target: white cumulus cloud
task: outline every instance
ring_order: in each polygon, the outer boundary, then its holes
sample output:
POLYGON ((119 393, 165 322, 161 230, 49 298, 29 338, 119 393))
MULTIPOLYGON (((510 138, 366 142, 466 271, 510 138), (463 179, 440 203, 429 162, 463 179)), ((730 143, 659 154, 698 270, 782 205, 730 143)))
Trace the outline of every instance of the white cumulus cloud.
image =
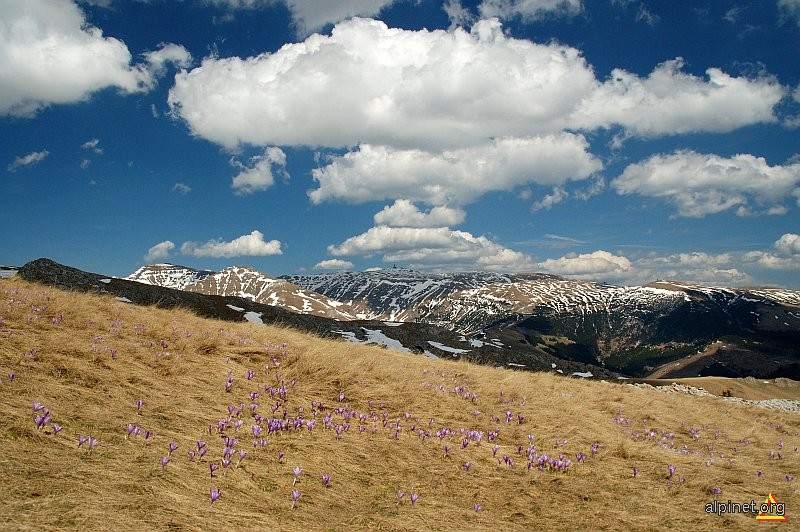
POLYGON ((175 248, 175 244, 172 241, 166 240, 151 247, 143 258, 147 262, 151 262, 168 258, 171 251, 175 248))
POLYGON ((180 250, 181 254, 200 257, 229 258, 247 256, 265 256, 282 254, 281 242, 277 240, 264 241, 264 234, 257 230, 253 230, 250 234, 241 236, 231 241, 212 240, 202 243, 189 241, 182 244, 180 250))
POLYGON ((328 252, 335 256, 361 256, 368 257, 378 253, 382 254, 384 261, 399 263, 409 266, 430 269, 470 269, 504 271, 514 271, 531 270, 536 263, 527 255, 507 248, 483 236, 475 236, 468 232, 451 230, 446 227, 400 227, 376 226, 361 234, 347 239, 340 244, 328 246, 328 252))
POLYGON ((710 154, 702 154, 691 151, 680 151, 667 155, 655 155, 640 163, 629 165, 620 176, 612 181, 612 185, 619 194, 637 194, 648 197, 662 198, 675 206, 679 216, 698 217, 721 212, 734 207, 746 207, 742 214, 748 214, 752 202, 761 207, 767 207, 766 213, 780 214, 786 211, 777 207, 795 191, 800 183, 800 163, 770 166, 764 158, 741 154, 728 158, 710 154))
POLYGON ((419 149, 398 150, 385 146, 361 145, 360 149, 335 158, 326 166, 312 171, 313 178, 320 186, 308 193, 313 203, 336 200, 354 203, 391 198, 405 198, 437 205, 468 203, 492 190, 510 190, 520 185, 533 183, 547 185, 561 184, 570 179, 585 179, 602 168, 602 162, 588 151, 588 144, 583 136, 569 133, 563 133, 531 138, 504 138, 479 146, 436 153, 419 149))
POLYGON ((368 19, 354 19, 337 24, 330 36, 312 35, 302 42, 284 45, 279 51, 248 58, 206 58, 199 67, 178 75, 168 97, 174 113, 185 120, 194 134, 231 148, 240 144, 345 147, 363 143, 405 148, 413 147, 433 150, 474 145, 491 137, 523 136, 560 131, 567 123, 566 118, 597 83, 591 69, 575 48, 551 44, 544 45, 505 37, 498 21, 479 21, 469 33, 461 29, 452 30, 416 31, 388 28, 384 22, 368 19))
POLYGON ((352 262, 339 259, 329 259, 318 262, 314 267, 314 269, 321 270, 351 270, 354 266, 352 262))
POLYGON ((631 269, 631 262, 628 258, 602 250, 598 250, 591 253, 581 254, 571 253, 556 259, 548 259, 538 264, 540 269, 549 273, 585 279, 602 279, 623 277, 626 272, 631 269))
POLYGON ((328 24, 338 22, 354 16, 373 17, 386 7, 398 0, 285 0, 294 20, 298 35, 304 36, 321 29, 328 24))
POLYGON ((483 0, 478 8, 480 13, 483 18, 497 17, 501 19, 510 19, 518 16, 527 21, 531 21, 554 15, 567 16, 574 16, 580 14, 583 9, 582 0, 483 0))
POLYGON ((170 64, 178 68, 187 68, 191 66, 192 62, 192 56, 183 46, 172 43, 162 43, 157 50, 146 52, 142 54, 150 69, 154 77, 163 76, 166 72, 167 65, 170 64))
POLYGON ((194 134, 230 148, 241 144, 346 147, 360 143, 432 150, 473 146, 491 138, 536 136, 571 129, 593 129, 620 125, 632 134, 651 136, 696 131, 728 131, 746 124, 775 121, 772 109, 786 91, 775 79, 734 77, 711 67, 705 79, 682 72, 682 60, 666 61, 645 78, 617 69, 607 81, 599 81, 578 49, 553 43, 542 44, 504 36, 499 20, 480 20, 470 29, 417 31, 389 28, 381 21, 357 18, 336 24, 330 36, 314 34, 302 42, 287 44, 276 52, 245 58, 206 58, 198 68, 177 75, 168 100, 175 114, 184 119, 194 134))
MULTIPOLYGON (((403 198, 432 205, 466 204, 489 192, 530 184, 558 187, 571 179, 585 179, 602 168, 583 135, 601 128, 620 128, 619 140, 634 136, 650 137, 700 131, 725 132, 750 124, 776 121, 773 109, 787 91, 772 77, 734 77, 712 66, 703 78, 684 72, 681 58, 659 64, 647 77, 615 69, 608 80, 599 80, 579 49, 552 42, 544 44, 506 36, 498 19, 479 20, 469 30, 408 30, 393 28, 378 20, 355 18, 338 23, 329 35, 313 34, 301 42, 287 44, 277 51, 251 57, 205 58, 200 66, 177 74, 167 100, 173 115, 182 119, 193 134, 231 149, 243 146, 306 146, 348 150, 343 154, 325 154, 324 165, 312 173, 319 187, 308 194, 314 203, 329 201, 359 202, 403 198)), ((580 8, 580 2, 537 1, 497 3, 529 11, 580 8)), ((464 15, 460 2, 446 4, 455 18, 464 15)))
POLYGON ((80 147, 85 150, 90 150, 97 154, 103 154, 103 148, 99 147, 100 139, 94 138, 84 142, 80 147))
POLYGON ((43 150, 41 151, 35 151, 23 156, 17 156, 12 163, 7 166, 7 171, 14 172, 19 168, 37 164, 46 158, 49 154, 49 150, 43 150))
POLYGON ((420 211, 411 201, 404 199, 398 199, 392 205, 384 207, 382 211, 375 214, 374 221, 376 225, 384 225, 392 227, 447 227, 460 224, 464 221, 466 214, 462 209, 439 206, 434 207, 427 213, 420 211))
POLYGON ((791 233, 786 233, 781 236, 773 245, 776 252, 766 251, 752 251, 745 254, 743 258, 745 262, 752 263, 767 269, 774 270, 791 270, 800 271, 800 235, 791 233))
POLYGON ((283 3, 290 12, 298 35, 304 37, 313 32, 320 30, 329 24, 338 22, 354 16, 360 16, 371 17, 376 15, 384 8, 399 0, 209 0, 215 4, 230 9, 251 9, 283 3))
POLYGON ((23 1, 4 1, 0 21, 0 115, 30 116, 50 104, 72 103, 84 100, 92 93, 107 87, 116 87, 123 93, 146 91, 154 87, 155 79, 151 65, 174 58, 175 48, 163 49, 149 57, 150 63, 131 65, 132 55, 123 41, 110 37, 105 37, 100 29, 89 24, 80 8, 72 0, 27 0, 23 1))
POLYGON ((689 252, 664 255, 653 253, 638 258, 634 258, 601 250, 583 254, 571 253, 556 259, 549 259, 539 264, 540 269, 554 274, 587 280, 616 282, 628 285, 641 285, 660 279, 692 282, 709 285, 727 286, 747 284, 752 284, 753 278, 745 270, 748 262, 752 264, 756 259, 747 260, 739 254, 729 253, 712 254, 705 252, 689 252))
POLYGON ((265 190, 274 184, 273 167, 277 167, 279 172, 284 175, 289 175, 285 173, 286 158, 285 154, 280 148, 274 147, 268 147, 262 155, 251 157, 249 165, 245 165, 232 159, 232 164, 240 169, 240 173, 235 176, 232 180, 232 187, 237 195, 243 195, 265 190))
POLYGON ((649 137, 690 132, 727 132, 749 124, 777 121, 772 109, 785 94, 785 89, 775 80, 769 77, 756 78, 734 77, 717 68, 707 68, 705 79, 683 72, 683 59, 677 58, 658 65, 651 74, 644 78, 620 69, 613 70, 608 80, 596 86, 579 104, 572 117, 573 126, 591 129, 620 125, 631 135, 649 137))
POLYGON ((770 270, 796 270, 800 269, 800 257, 796 255, 792 256, 784 256, 770 252, 757 250, 745 253, 742 260, 749 265, 753 265, 770 270))
POLYGON ((800 235, 796 234, 788 233, 783 235, 775 242, 774 247, 780 252, 786 255, 800 255, 800 235))
POLYGON ((635 261, 635 277, 641 282, 645 282, 660 279, 688 281, 709 285, 725 286, 746 284, 752 282, 752 278, 748 273, 741 271, 743 264, 740 256, 729 253, 712 254, 705 252, 688 252, 665 255, 652 254, 635 261))
POLYGON ((567 198, 568 194, 563 187, 554 187, 552 193, 543 196, 541 200, 534 202, 530 211, 535 212, 541 210, 549 210, 552 206, 561 202, 567 198))
POLYGON ((475 21, 475 17, 469 9, 463 6, 460 0, 447 0, 443 5, 442 9, 445 11, 451 24, 450 29, 461 26, 462 27, 469 26, 475 21))

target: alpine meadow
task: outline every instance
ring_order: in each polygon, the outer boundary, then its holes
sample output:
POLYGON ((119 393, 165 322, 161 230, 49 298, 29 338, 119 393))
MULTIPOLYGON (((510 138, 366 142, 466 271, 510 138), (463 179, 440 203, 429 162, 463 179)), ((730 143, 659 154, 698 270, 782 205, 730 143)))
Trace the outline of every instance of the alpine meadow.
MULTIPOLYGON (((0 282, 2 426, 4 497, 0 518, 11 529, 323 529, 374 529, 409 530, 573 528, 651 530, 655 528, 752 529, 756 514, 707 514, 703 507, 713 501, 763 501, 771 493, 786 506, 791 519, 798 496, 796 476, 800 462, 800 418, 794 413, 738 404, 719 397, 701 397, 621 384, 479 366, 324 339, 287 328, 203 319, 185 310, 135 306, 106 295, 71 293, 13 278, 0 282)), ((797 400, 800 389, 763 384, 797 400)))

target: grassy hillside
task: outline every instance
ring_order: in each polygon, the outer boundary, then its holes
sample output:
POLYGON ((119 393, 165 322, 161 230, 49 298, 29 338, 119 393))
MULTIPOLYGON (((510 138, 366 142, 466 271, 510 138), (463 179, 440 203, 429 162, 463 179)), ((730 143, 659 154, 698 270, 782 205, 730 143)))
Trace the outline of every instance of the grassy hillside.
POLYGON ((709 515, 703 510, 710 501, 763 501, 770 492, 786 504, 790 522, 800 522, 800 415, 743 407, 712 398, 671 395, 614 384, 482 367, 327 340, 281 328, 212 321, 182 311, 137 307, 108 297, 64 292, 14 279, 0 281, 0 473, 3 489, 0 519, 6 529, 279 529, 283 530, 414 529, 721 529, 753 529, 756 515, 709 515), (222 497, 211 503, 211 490, 220 490, 222 497))

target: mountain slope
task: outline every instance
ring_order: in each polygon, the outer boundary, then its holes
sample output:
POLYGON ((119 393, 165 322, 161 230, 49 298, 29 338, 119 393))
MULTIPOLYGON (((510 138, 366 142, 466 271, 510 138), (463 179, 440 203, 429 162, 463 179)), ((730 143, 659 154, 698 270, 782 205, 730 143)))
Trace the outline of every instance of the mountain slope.
POLYGON ((158 286, 173 288, 181 290, 188 286, 203 280, 216 272, 205 270, 199 270, 183 266, 164 263, 143 266, 127 277, 128 280, 158 286))
POLYGON ((304 289, 285 280, 268 276, 248 267, 234 266, 207 276, 203 279, 185 286, 184 290, 205 294, 235 296, 286 309, 294 312, 343 320, 355 320, 355 312, 348 305, 309 290, 304 289))
POLYGON ((424 273, 402 268, 394 268, 361 272, 338 272, 330 274, 282 276, 288 281, 340 301, 346 302, 359 310, 363 318, 370 319, 396 321, 418 321, 418 308, 427 301, 443 299, 455 291, 482 286, 491 283, 509 283, 513 281, 511 276, 486 272, 466 272, 447 274, 424 273))
MULTIPOLYGON (((319 338, 284 328, 202 319, 182 309, 142 308, 102 294, 83 294, 27 282, 21 277, 0 281, 0 398, 3 498, 0 520, 9 529, 168 529, 244 530, 267 527, 280 530, 363 529, 412 530, 655 529, 753 530, 755 515, 705 513, 706 502, 764 500, 770 492, 782 503, 800 500, 796 476, 800 466, 800 419, 797 414, 745 407, 720 399, 449 362, 319 338), (212 489, 222 496, 212 503, 212 489)), ((64 270, 72 279, 92 278, 64 270)))
POLYGON ((486 338, 538 349, 560 358, 595 365, 603 365, 625 374, 645 376, 657 366, 694 354, 723 337, 739 346, 725 358, 709 358, 700 367, 690 366, 700 374, 720 374, 728 376, 800 377, 800 292, 780 289, 727 289, 660 280, 644 287, 627 287, 566 279, 544 274, 521 274, 503 275, 487 273, 425 274, 399 268, 362 273, 342 273, 286 277, 297 284, 348 302, 377 319, 413 320, 454 329, 479 340, 486 338))
POLYGON ((204 294, 238 297, 286 309, 294 312, 343 320, 355 319, 355 312, 347 305, 280 279, 273 278, 246 266, 232 266, 217 272, 199 270, 166 264, 157 264, 142 267, 126 278, 132 281, 204 294))
POLYGON ((123 301, 144 305, 156 305, 166 308, 189 308, 203 316, 232 321, 246 320, 261 324, 281 324, 326 337, 345 338, 353 342, 376 343, 389 347, 401 346, 405 350, 451 360, 464 359, 484 364, 581 375, 587 377, 614 379, 618 376, 615 372, 578 361, 563 360, 534 346, 521 342, 506 343, 502 338, 468 339, 457 332, 430 324, 361 320, 339 321, 321 316, 293 312, 280 307, 261 303, 239 297, 210 295, 147 284, 85 272, 44 259, 38 259, 23 266, 18 272, 21 278, 70 290, 113 294, 123 301))

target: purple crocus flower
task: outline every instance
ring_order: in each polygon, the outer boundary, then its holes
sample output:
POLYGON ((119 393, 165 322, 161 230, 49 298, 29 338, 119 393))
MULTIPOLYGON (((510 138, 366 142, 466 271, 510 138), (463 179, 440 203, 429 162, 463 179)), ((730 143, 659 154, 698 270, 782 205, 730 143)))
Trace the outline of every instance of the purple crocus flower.
POLYGON ((668 477, 671 478, 676 471, 677 469, 678 468, 672 465, 669 465, 668 468, 668 477))
POLYGON ((302 469, 298 466, 296 466, 293 470, 294 479, 293 481, 293 485, 297 482, 299 478, 302 473, 302 469))
POLYGON ((86 441, 88 445, 89 452, 91 453, 92 449, 101 442, 98 441, 100 440, 95 439, 92 435, 88 436, 86 441))
POLYGON ((136 407, 137 409, 137 413, 140 413, 140 411, 143 405, 143 400, 141 399, 137 399, 135 402, 136 407))
POLYGON ((331 476, 323 473, 321 476, 321 481, 322 485, 326 487, 329 485, 331 478, 331 476))
POLYGON ((187 452, 188 458, 192 461, 193 461, 196 455, 196 452, 192 450, 187 452))
POLYGON ((214 477, 214 473, 218 468, 218 466, 214 463, 209 463, 210 475, 212 479, 214 477))
POLYGON ((634 479, 638 474, 639 472, 638 468, 635 468, 635 466, 632 471, 634 479))
POLYGON ((84 435, 79 435, 78 438, 78 447, 80 447, 85 443, 88 441, 88 437, 84 435))
POLYGON ((221 497, 221 489, 211 488, 210 493, 211 505, 221 497))
POLYGON ((171 443, 173 442, 169 443, 169 454, 171 455, 174 451, 178 449, 179 445, 176 443, 171 443))
POLYGON ((709 491, 714 495, 721 495, 722 493, 722 489, 719 487, 714 487, 709 491))
POLYGON ((413 505, 416 503, 419 497, 418 493, 414 492, 415 493, 411 493, 410 498, 412 506, 413 505))
POLYGON ((278 453, 278 459, 280 462, 284 458, 285 454, 284 452, 280 451, 278 453))
POLYGON ((785 478, 787 482, 792 482, 794 480, 794 476, 786 474, 785 478))
POLYGON ((397 501, 400 502, 405 494, 401 491, 397 491, 396 494, 397 501))
POLYGON ((9 381, 12 382, 15 380, 16 376, 16 374, 12 372, 8 374, 9 381))
POLYGON ((591 451, 592 455, 596 454, 599 450, 600 444, 597 442, 596 442, 591 445, 591 451))
POLYGON ((293 489, 292 492, 292 510, 294 507, 296 502, 301 496, 301 492, 293 489))
POLYGON ((223 458, 222 460, 221 458, 221 463, 224 468, 228 468, 229 467, 231 462, 229 459, 225 458, 223 458))
POLYGON ((445 444, 443 448, 445 457, 449 456, 450 446, 446 444, 445 444))
POLYGON ((57 424, 52 424, 53 431, 54 435, 59 433, 63 428, 63 427, 57 424))
POLYGON ((34 413, 44 409, 45 408, 43 404, 39 403, 34 401, 32 404, 34 413))
POLYGON ((168 456, 163 456, 160 461, 162 466, 162 468, 163 470, 170 461, 170 457, 168 456))
POLYGON ((482 508, 481 504, 476 502, 476 503, 473 504, 473 508, 475 512, 479 512, 483 509, 482 508))
POLYGON ((45 410, 43 414, 35 416, 34 419, 36 425, 38 429, 42 429, 48 424, 50 423, 51 419, 49 416, 47 411, 45 410))
POLYGON ((464 471, 469 471, 469 470, 473 464, 471 461, 468 461, 464 463, 463 468, 464 471))

